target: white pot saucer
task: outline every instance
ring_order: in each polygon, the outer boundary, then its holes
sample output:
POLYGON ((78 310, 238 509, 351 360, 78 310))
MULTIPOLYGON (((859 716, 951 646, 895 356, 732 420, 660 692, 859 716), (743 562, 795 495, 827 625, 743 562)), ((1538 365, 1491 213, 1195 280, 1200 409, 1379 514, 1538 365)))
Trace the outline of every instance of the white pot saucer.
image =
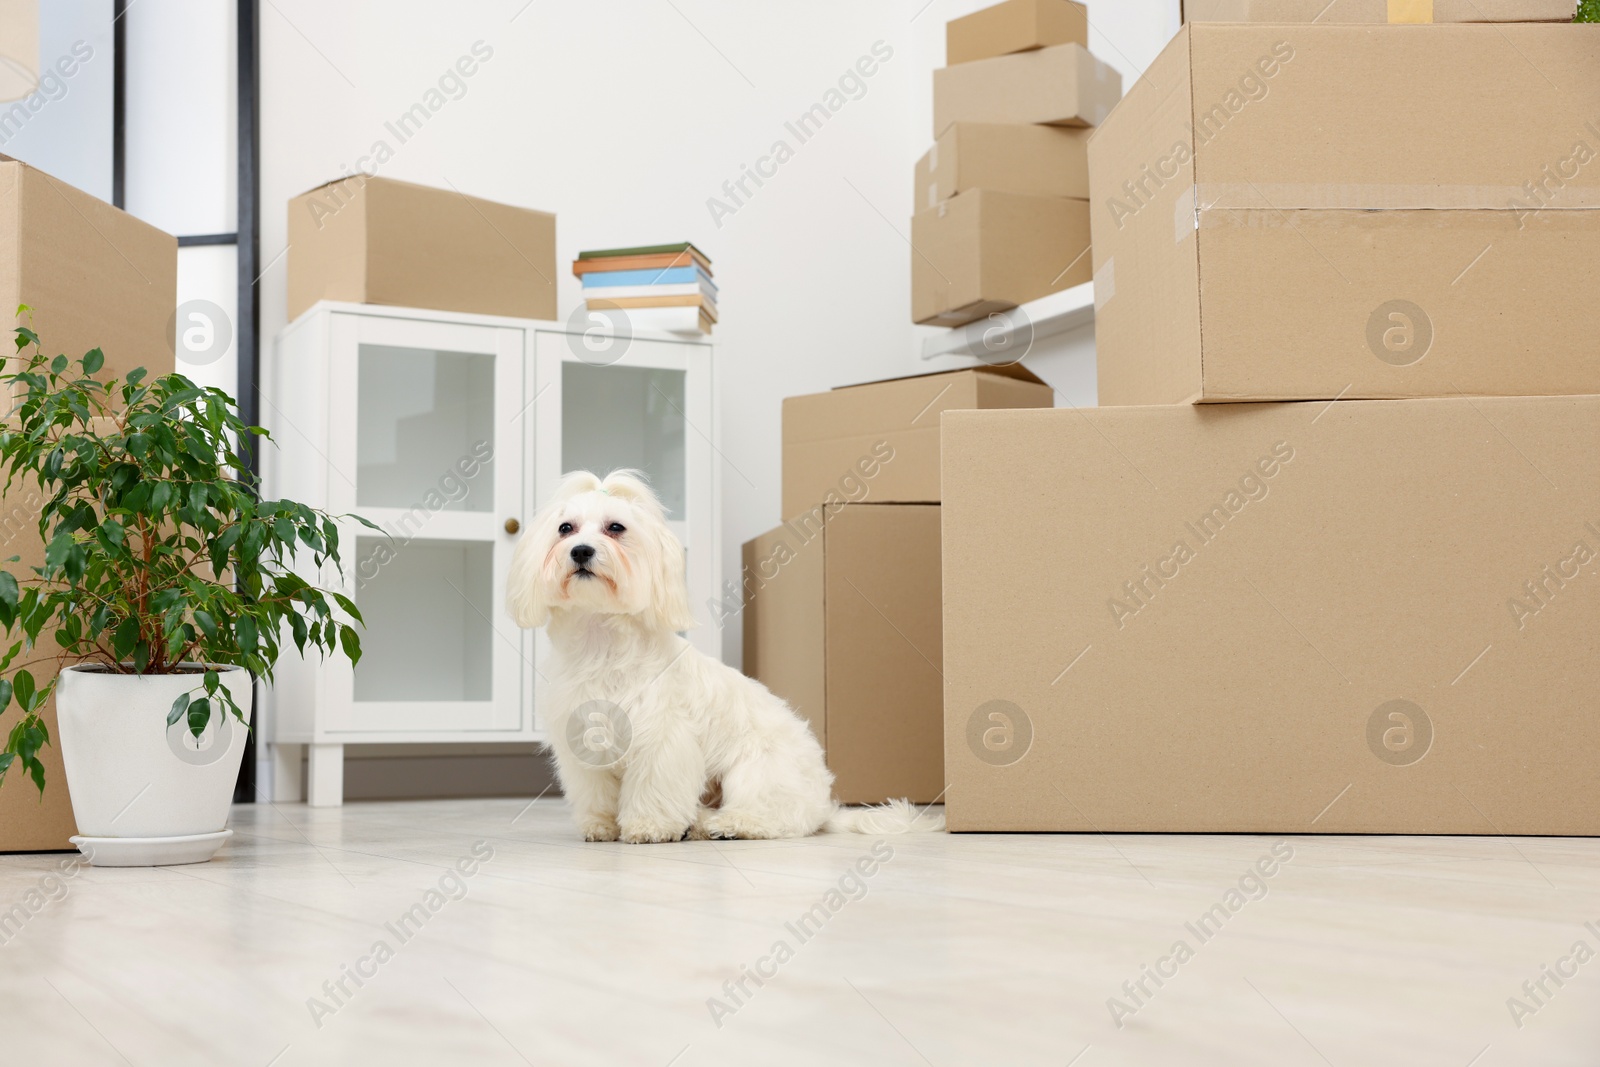
POLYGON ((122 867, 175 865, 205 862, 211 859, 226 840, 234 834, 230 828, 213 833, 167 837, 119 838, 74 836, 70 838, 93 866, 122 867))

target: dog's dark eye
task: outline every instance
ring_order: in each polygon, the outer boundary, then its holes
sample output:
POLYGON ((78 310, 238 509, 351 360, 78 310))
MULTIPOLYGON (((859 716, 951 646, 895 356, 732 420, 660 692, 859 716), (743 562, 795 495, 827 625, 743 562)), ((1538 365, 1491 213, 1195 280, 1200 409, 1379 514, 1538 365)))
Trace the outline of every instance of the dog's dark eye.
POLYGON ((562 522, 558 528, 558 533, 563 536, 569 535, 573 532, 574 528, 572 524, 568 522, 562 522))
POLYGON ((606 532, 613 535, 619 535, 625 532, 626 528, 621 524, 616 522, 611 522, 606 528, 606 532))

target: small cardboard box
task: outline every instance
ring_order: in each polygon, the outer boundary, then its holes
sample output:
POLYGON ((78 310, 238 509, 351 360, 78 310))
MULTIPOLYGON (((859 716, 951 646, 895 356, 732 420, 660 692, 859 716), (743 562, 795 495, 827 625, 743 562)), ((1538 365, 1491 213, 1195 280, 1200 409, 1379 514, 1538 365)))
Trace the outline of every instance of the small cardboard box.
POLYGON ((1080 44, 1067 44, 960 64, 934 70, 934 137, 956 122, 1043 124, 1071 126, 1096 126, 1104 120, 1121 96, 1121 74, 1092 55, 1080 44))
POLYGON ((1183 0, 1183 17, 1188 22, 1212 21, 1270 23, 1369 24, 1557 22, 1572 22, 1576 0, 1183 0))
POLYGON ((1000 3, 949 22, 946 28, 947 50, 946 62, 951 65, 1064 44, 1088 45, 1087 7, 1072 0, 1006 0, 1000 3))
POLYGON ((358 176, 329 182, 289 201, 288 317, 294 319, 321 299, 325 299, 537 319, 556 319, 556 218, 552 214, 396 180, 358 176))
MULTIPOLYGON (((177 281, 177 243, 174 237, 23 162, 0 155, 0 308, 13 325, 30 325, 27 317, 12 319, 19 303, 32 307, 32 325, 48 355, 65 354, 74 359, 99 346, 106 356, 101 378, 124 377, 128 371, 143 365, 153 376, 173 369, 177 281)), ((15 354, 8 327, 4 353, 15 354)))
POLYGON ((877 803, 901 797, 920 803, 934 802, 944 790, 939 509, 937 505, 853 504, 789 522, 744 544, 744 669, 805 716, 826 751, 828 765, 835 775, 834 795, 844 803, 877 803))
POLYGON ((782 513, 794 517, 859 502, 936 503, 940 500, 940 412, 956 408, 1046 407, 1053 405, 1053 390, 1018 363, 1000 367, 984 366, 837 388, 829 392, 786 398, 782 406, 782 513))
POLYGON ((1089 201, 972 189, 914 214, 911 225, 912 319, 919 324, 957 326, 1091 280, 1089 201))
POLYGON ((916 165, 914 211, 926 210, 971 189, 1087 200, 1090 194, 1087 151, 1088 129, 1014 124, 957 123, 950 126, 916 165))
POLYGON ((1099 394, 1101 405, 1253 400, 1600 393, 1600 306, 1592 298, 1591 250, 1600 239, 1600 97, 1600 25, 1274 26, 1198 23, 1183 28, 1090 142, 1099 394))
POLYGON ((945 417, 943 532, 947 810, 954 831, 1038 831, 1600 835, 1600 467, 1600 396, 1139 407, 1027 412, 949 412, 945 417))

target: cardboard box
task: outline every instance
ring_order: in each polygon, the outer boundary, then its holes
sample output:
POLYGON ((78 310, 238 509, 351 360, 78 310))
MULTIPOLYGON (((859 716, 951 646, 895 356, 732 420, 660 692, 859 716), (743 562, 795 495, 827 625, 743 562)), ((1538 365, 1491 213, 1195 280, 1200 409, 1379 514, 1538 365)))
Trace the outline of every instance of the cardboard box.
POLYGON ((947 63, 951 65, 1069 43, 1088 47, 1087 7, 1072 0, 1005 0, 1000 3, 946 23, 947 63))
POLYGON ((1097 125, 1104 120, 1121 96, 1121 76, 1115 69, 1095 58, 1080 44, 1067 44, 961 64, 934 70, 934 134, 936 138, 954 122, 1045 124, 1083 127, 1097 125))
POLYGON ((1089 201, 972 189, 913 215, 911 228, 912 316, 914 323, 955 327, 1091 280, 1089 201))
POLYGON ((102 377, 119 377, 142 365, 154 375, 173 369, 176 300, 177 245, 176 238, 23 162, 0 155, 0 304, 8 322, 4 353, 14 354, 10 330, 29 321, 12 317, 20 303, 32 307, 32 325, 48 354, 65 354, 74 359, 99 346, 106 356, 102 377))
POLYGON ((1231 22, 1349 24, 1572 22, 1577 0, 1183 0, 1183 17, 1188 22, 1213 21, 1231 22))
POLYGON ((1152 407, 1024 412, 951 412, 945 416, 944 570, 947 812, 952 830, 1600 835, 1600 696, 1600 396, 1152 407))
POLYGON ((358 176, 330 182, 289 201, 288 315, 292 320, 321 299, 359 302, 534 319, 556 319, 555 215, 507 205, 458 193, 389 179, 358 176))
POLYGON ((1101 405, 1245 400, 1600 393, 1600 307, 1591 298, 1590 251, 1600 238, 1600 108, 1600 25, 1285 26, 1196 24, 1183 28, 1090 142, 1099 394, 1101 405))
POLYGON ((940 412, 960 408, 1048 407, 1053 404, 1053 391, 1019 363, 1000 367, 985 366, 837 388, 829 392, 786 398, 782 407, 782 513, 794 517, 836 509, 848 503, 937 503, 940 499, 940 412))
POLYGON ((854 504, 823 514, 804 516, 744 544, 744 583, 748 601, 744 610, 745 670, 806 717, 824 747, 835 780, 834 793, 844 803, 875 803, 903 797, 919 803, 932 803, 943 792, 943 710, 941 673, 940 521, 938 505, 854 504))
POLYGON ((925 210, 972 188, 1031 195, 1087 199, 1090 194, 1087 157, 1088 129, 1014 124, 957 123, 950 126, 916 165, 914 210, 925 210))
MULTIPOLYGON (((51 742, 38 754, 46 769, 46 788, 42 799, 32 780, 19 765, 12 765, 0 790, 0 852, 21 852, 73 850, 70 837, 77 833, 61 752, 54 697, 47 702, 42 715, 51 742)), ((45 498, 35 483, 17 483, 0 500, 0 560, 20 555, 20 561, 4 565, 13 575, 25 575, 44 562, 44 545, 36 531, 39 514, 45 498)), ((7 735, 18 720, 18 709, 14 701, 0 718, 0 729, 7 735)), ((56 648, 52 629, 41 634, 36 653, 45 656, 56 648)), ((55 671, 45 663, 30 668, 40 685, 54 677, 55 671)), ((24 653, 19 662, 32 658, 24 653)))
MULTIPOLYGON (((0 155, 0 305, 10 317, 20 303, 33 307, 31 322, 46 352, 77 358, 97 346, 106 356, 101 378, 123 377, 133 368, 144 366, 153 377, 173 370, 175 361, 177 239, 25 163, 0 155)), ((0 852, 72 850, 69 839, 76 831, 51 699, 42 714, 52 742, 39 755, 47 770, 43 799, 20 767, 13 767, 0 791, 0 852)), ((0 499, 0 558, 21 557, 7 568, 17 575, 43 563, 44 549, 36 528, 43 497, 37 487, 19 481, 0 499)), ((48 665, 37 665, 32 672, 40 683, 54 676, 48 665)), ((7 733, 18 716, 14 703, 0 723, 7 733)), ((37 645, 42 653, 56 647, 48 630, 37 645)), ((29 324, 26 316, 12 324, 29 324)))

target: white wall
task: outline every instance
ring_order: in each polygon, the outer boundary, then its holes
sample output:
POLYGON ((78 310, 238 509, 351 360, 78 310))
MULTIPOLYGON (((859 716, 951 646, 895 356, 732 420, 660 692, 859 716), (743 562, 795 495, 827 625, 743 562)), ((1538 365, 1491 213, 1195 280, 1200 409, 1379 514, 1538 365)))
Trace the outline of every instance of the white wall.
MULTIPOLYGON (((426 0, 273 0, 262 12, 263 263, 285 249, 287 199, 349 169, 385 132, 383 124, 411 106, 477 40, 494 50, 459 98, 446 105, 379 173, 557 213, 560 317, 580 305, 580 287, 567 268, 579 249, 691 239, 713 259, 722 317, 715 334, 722 396, 725 574, 737 574, 740 543, 779 522, 779 405, 783 396, 916 371, 909 349, 908 216, 913 145, 922 139, 906 119, 925 80, 908 46, 914 29, 905 3, 816 0, 792 4, 667 0, 481 0, 444 5, 426 0), (734 214, 715 223, 706 203, 781 138, 796 143, 783 124, 815 104, 879 40, 894 52, 848 103, 734 214)), ((269 338, 284 324, 286 270, 292 251, 262 278, 263 334, 269 338)), ((738 662, 740 636, 732 626, 724 641, 731 662, 738 662)))

